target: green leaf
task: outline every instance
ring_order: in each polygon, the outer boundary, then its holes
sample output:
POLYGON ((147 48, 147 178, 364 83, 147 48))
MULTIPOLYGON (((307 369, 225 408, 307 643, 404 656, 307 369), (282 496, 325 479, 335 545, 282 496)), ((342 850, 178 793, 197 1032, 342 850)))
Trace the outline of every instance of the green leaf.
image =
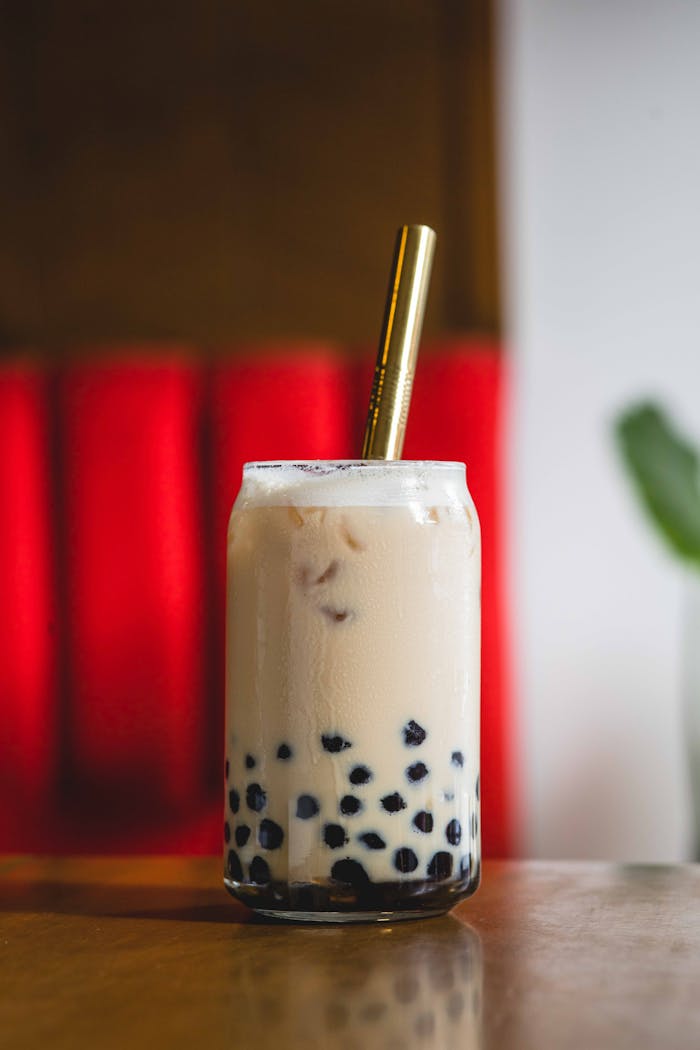
POLYGON ((620 451, 635 482, 641 500, 657 527, 676 554, 700 565, 700 469, 698 453, 686 439, 676 432, 660 408, 652 403, 644 403, 632 407, 616 420, 615 429, 620 451))

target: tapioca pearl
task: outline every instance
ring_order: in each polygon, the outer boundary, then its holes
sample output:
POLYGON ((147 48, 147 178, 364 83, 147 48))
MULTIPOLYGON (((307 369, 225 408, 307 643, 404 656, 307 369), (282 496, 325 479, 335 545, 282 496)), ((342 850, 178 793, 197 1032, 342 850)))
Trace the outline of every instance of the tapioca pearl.
POLYGON ((395 851, 393 859, 394 866, 400 873, 409 873, 415 870, 418 865, 418 860, 414 851, 407 847, 403 847, 395 851))
POLYGON ((293 890, 289 889, 292 895, 292 905, 296 910, 303 911, 311 911, 315 910, 316 902, 316 895, 313 887, 307 886, 301 886, 293 890))
POLYGON ((447 840, 450 845, 456 846, 460 843, 462 835, 462 830, 460 822, 456 819, 452 819, 446 826, 445 833, 447 840))
POLYGON ((406 776, 409 782, 413 783, 420 782, 428 776, 429 770, 422 761, 414 763, 406 769, 406 776))
POLYGON ((478 830, 478 818, 476 813, 472 813, 471 817, 470 826, 470 832, 472 838, 476 838, 478 830))
POLYGON ((370 880, 368 875, 362 864, 349 858, 345 858, 334 863, 331 869, 331 878, 336 881, 349 885, 355 888, 360 888, 368 885, 370 880))
POLYGON ((266 793, 259 783, 253 783, 247 786, 246 795, 246 803, 249 809, 255 812, 260 812, 265 808, 267 801, 266 793))
POLYGON ((461 751, 457 750, 457 751, 452 752, 451 759, 451 764, 456 767, 463 768, 464 762, 464 757, 461 751))
POLYGON ((251 831, 250 827, 244 824, 240 824, 235 829, 234 835, 236 843, 240 848, 246 845, 250 837, 251 831))
POLYGON ((446 790, 442 792, 442 796, 444 801, 449 802, 453 801, 455 796, 453 791, 446 790))
POLYGON ((352 795, 345 795, 340 801, 339 807, 340 811, 343 815, 355 815, 364 807, 360 799, 352 795))
POLYGON ((274 850, 280 847, 284 838, 284 833, 282 828, 275 822, 269 819, 265 818, 261 822, 258 832, 258 841, 261 847, 268 850, 274 850))
POLYGON ((426 1012, 419 1015, 416 1019, 414 1029, 417 1035, 421 1038, 428 1038, 434 1034, 435 1026, 435 1019, 432 1012, 426 1012))
POLYGON ((323 749, 330 753, 337 753, 352 746, 351 742, 340 735, 335 734, 322 734, 321 741, 323 749))
POLYGON ((227 844, 229 843, 231 835, 230 828, 228 821, 224 821, 224 839, 227 844))
POLYGON ((427 834, 431 833, 433 829, 434 823, 433 815, 426 811, 420 811, 413 817, 413 825, 420 831, 427 834))
POLYGON ((332 849, 336 849, 345 845, 348 840, 345 830, 341 825, 330 823, 323 826, 323 837, 324 843, 332 849))
POLYGON ((225 761, 225 778, 227 781, 229 777, 230 767, 229 759, 227 758, 225 761))
POLYGON ((384 796, 381 800, 381 805, 384 810, 390 813, 396 813, 406 808, 406 803, 402 796, 397 792, 384 796))
POLYGON ((287 760, 291 758, 293 754, 291 747, 286 743, 281 743, 277 750, 277 758, 281 760, 287 760))
POLYGON ((425 741, 427 734, 426 730, 414 720, 410 720, 403 728, 404 741, 407 746, 419 746, 425 741))
POLYGON ((256 759, 252 755, 248 753, 245 757, 245 766, 247 769, 251 769, 255 768, 256 764, 256 759))
POLYGON ((455 979, 454 973, 446 959, 442 959, 435 962, 429 973, 430 982, 435 991, 445 994, 454 987, 455 979))
POLYGON ((343 1004, 334 1002, 329 1004, 326 1008, 325 1014, 326 1022, 326 1029, 329 1031, 340 1031, 346 1027, 349 1017, 349 1011, 343 1004))
POLYGON ((420 985, 418 979, 411 975, 405 975, 397 979, 394 984, 394 996, 399 1003, 406 1004, 413 1004, 418 996, 420 991, 420 985))
POLYGON ((476 798, 478 802, 480 798, 480 774, 478 774, 476 780, 475 788, 476 798))
POLYGON ((359 835, 358 840, 364 844, 368 849, 375 850, 381 850, 386 848, 386 844, 379 834, 372 832, 366 832, 359 835))
POLYGON ((228 796, 229 802, 229 806, 231 810, 234 814, 238 813, 240 806, 240 798, 239 794, 235 789, 231 789, 228 796))
POLYGON ((319 813, 320 807, 316 798, 307 794, 302 794, 297 800, 296 814, 297 818, 305 820, 312 818, 319 813))
POLYGON ((226 868, 228 876, 234 880, 239 882, 243 880, 243 872, 241 864, 237 854, 234 850, 230 849, 227 855, 227 859, 226 868))
POLYGON ((427 872, 430 879, 437 880, 442 880, 450 877, 452 873, 453 859, 450 853, 443 851, 439 851, 433 856, 428 865, 427 872))
POLYGON ((270 870, 266 861, 261 857, 256 855, 250 863, 249 870, 250 881, 257 884, 263 884, 270 881, 270 870))
POLYGON ((370 1022, 379 1020, 387 1012, 387 1004, 382 1002, 373 1002, 368 1004, 359 1011, 359 1016, 361 1020, 370 1022))
POLYGON ((454 1022, 459 1019, 464 1009, 464 1000, 462 994, 456 990, 448 998, 446 1006, 446 1012, 449 1019, 454 1022))
POLYGON ((369 768, 362 765, 354 766, 349 775, 350 782, 354 785, 363 785, 372 780, 373 775, 369 768))

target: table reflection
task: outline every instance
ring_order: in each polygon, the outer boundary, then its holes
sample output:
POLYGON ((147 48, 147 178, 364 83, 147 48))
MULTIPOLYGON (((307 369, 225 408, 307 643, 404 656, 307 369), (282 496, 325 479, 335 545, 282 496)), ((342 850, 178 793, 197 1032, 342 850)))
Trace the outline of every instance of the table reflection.
POLYGON ((231 964, 231 1047, 331 1047, 345 1050, 403 1050, 458 1046, 464 1050, 478 1050, 481 1046, 482 958, 481 943, 476 932, 455 918, 447 917, 392 925, 347 928, 271 927, 251 926, 240 928, 232 945, 231 964))

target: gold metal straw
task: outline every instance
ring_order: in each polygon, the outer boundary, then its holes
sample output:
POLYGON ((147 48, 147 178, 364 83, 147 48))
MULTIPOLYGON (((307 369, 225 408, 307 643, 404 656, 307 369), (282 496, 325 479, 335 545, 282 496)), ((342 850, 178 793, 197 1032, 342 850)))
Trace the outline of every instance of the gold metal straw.
POLYGON ((401 458, 416 362, 421 333, 436 239, 436 233, 426 225, 402 226, 398 231, 383 324, 370 401, 362 454, 363 459, 395 460, 401 458))

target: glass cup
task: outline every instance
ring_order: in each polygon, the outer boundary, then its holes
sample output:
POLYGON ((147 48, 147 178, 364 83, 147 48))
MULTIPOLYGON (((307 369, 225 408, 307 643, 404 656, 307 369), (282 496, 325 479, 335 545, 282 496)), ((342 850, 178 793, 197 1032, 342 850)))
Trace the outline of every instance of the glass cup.
POLYGON ((463 464, 439 462, 319 461, 247 464, 231 517, 228 538, 226 717, 225 887, 238 899, 262 915, 301 921, 340 922, 412 918, 443 913, 477 889, 480 875, 479 782, 480 626, 480 534, 463 464))

